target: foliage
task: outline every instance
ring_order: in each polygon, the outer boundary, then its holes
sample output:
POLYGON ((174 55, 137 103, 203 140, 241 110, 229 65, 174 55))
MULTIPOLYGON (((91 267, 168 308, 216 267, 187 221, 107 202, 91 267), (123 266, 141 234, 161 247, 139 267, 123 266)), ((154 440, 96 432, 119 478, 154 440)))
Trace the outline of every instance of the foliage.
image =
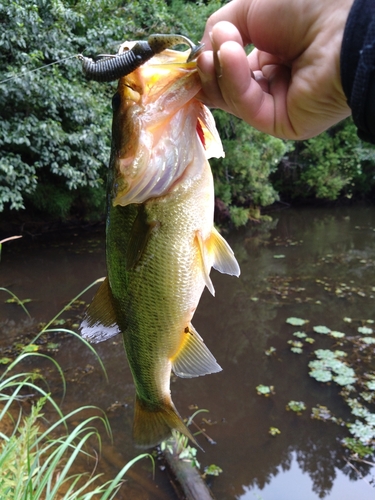
MULTIPOLYGON (((124 466, 116 478, 103 484, 98 481, 100 476, 87 473, 73 475, 71 470, 79 455, 89 456, 85 448, 89 439, 96 438, 100 446, 100 435, 94 425, 96 420, 102 422, 110 434, 109 422, 104 414, 93 416, 85 419, 76 425, 72 431, 67 431, 70 418, 78 419, 79 413, 94 407, 85 407, 74 410, 69 415, 63 415, 57 404, 36 380, 41 376, 33 373, 13 372, 28 354, 21 354, 9 367, 0 378, 0 399, 1 403, 0 420, 1 437, 0 446, 0 498, 11 498, 35 500, 45 498, 79 499, 84 500, 99 494, 102 500, 114 498, 121 485, 123 476, 134 462, 148 455, 142 454, 124 466), (46 427, 42 412, 47 403, 52 404, 58 415, 58 420, 46 427), (25 401, 24 392, 35 393, 41 396, 31 408, 31 412, 27 414, 23 411, 22 401, 25 401)), ((96 456, 92 456, 93 468, 96 456)))
POLYGON ((214 115, 223 144, 226 156, 224 159, 212 159, 211 163, 215 184, 215 194, 225 205, 229 206, 231 218, 236 226, 244 225, 253 214, 256 207, 269 205, 279 198, 268 177, 276 168, 280 160, 288 149, 287 144, 280 140, 257 131, 239 119, 220 110, 215 110, 214 115))
MULTIPOLYGON (((221 6, 222 0, 187 2, 180 0, 76 0, 37 0, 33 2, 4 0, 0 5, 2 28, 0 39, 0 165, 0 211, 32 207, 55 218, 67 218, 72 212, 85 215, 101 214, 104 208, 106 167, 109 159, 111 133, 110 129, 111 115, 110 105, 114 84, 99 84, 84 80, 76 56, 79 52, 92 57, 102 53, 114 53, 124 39, 145 39, 152 32, 181 32, 196 42, 201 38, 207 17, 221 6)), ((321 198, 333 200, 340 196, 368 196, 375 187, 375 150, 373 146, 361 143, 351 120, 347 120, 315 138, 296 143, 283 141, 256 131, 244 122, 219 110, 214 111, 227 158, 212 160, 216 194, 226 218, 239 227, 260 216, 260 208, 271 204, 280 198, 321 198)))
POLYGON ((168 11, 173 21, 173 30, 177 33, 181 33, 189 37, 193 41, 198 42, 203 34, 207 18, 214 12, 219 9, 224 2, 219 0, 211 0, 204 2, 200 0, 196 2, 177 0, 171 0, 171 2, 166 2, 170 5, 168 11))
POLYGON ((76 54, 83 52, 89 56, 105 52, 115 52, 125 36, 129 39, 143 37, 151 30, 166 31, 171 23, 164 1, 158 0, 125 3, 119 0, 83 0, 78 2, 37 0, 31 3, 26 0, 15 2, 5 0, 0 6, 0 16, 2 20, 2 33, 0 41, 0 145, 2 152, 0 163, 0 212, 7 206, 13 209, 24 208, 26 203, 54 216, 66 217, 74 205, 83 205, 90 210, 103 210, 104 196, 104 182, 110 149, 111 96, 114 86, 88 82, 83 78, 76 54), (60 63, 46 68, 41 66, 60 63), (123 30, 126 22, 126 36, 123 30))
MULTIPOLYGON (((103 483, 100 479, 101 474, 95 474, 98 456, 89 454, 86 449, 89 441, 96 439, 98 449, 101 445, 101 438, 95 424, 103 424, 106 432, 112 438, 109 422, 104 412, 98 408, 87 406, 73 410, 67 415, 63 415, 58 405, 45 388, 49 382, 38 372, 22 372, 22 363, 32 356, 48 359, 60 374, 65 395, 66 385, 63 371, 57 362, 39 351, 39 340, 43 335, 65 331, 79 338, 96 356, 104 372, 104 367, 93 347, 72 331, 51 328, 58 318, 83 294, 90 288, 102 280, 96 280, 76 297, 42 328, 39 333, 29 344, 21 345, 19 354, 14 358, 1 358, 0 363, 7 365, 0 378, 0 498, 10 498, 30 500, 61 498, 63 500, 88 500, 94 497, 103 500, 114 498, 122 483, 124 475, 134 463, 149 454, 139 455, 124 466, 114 479, 103 483), (73 473, 74 464, 81 456, 92 459, 93 473, 73 473), (48 404, 54 410, 53 422, 48 422, 42 413, 48 404), (94 410, 98 414, 80 420, 80 413, 94 410), (73 429, 69 430, 69 420, 76 421, 73 429), (32 404, 29 412, 24 409, 30 408, 29 399, 32 404)), ((3 287, 1 290, 12 294, 28 315, 27 310, 20 299, 3 287)), ((50 348, 54 349, 59 345, 50 343, 50 348)))
POLYGON ((49 64, 74 55, 86 48, 88 41, 82 36, 89 28, 87 20, 83 14, 66 6, 58 0, 48 2, 41 0, 32 3, 22 0, 16 3, 6 0, 0 5, 0 16, 3 20, 0 47, 1 79, 0 92, 0 145, 2 152, 0 163, 0 211, 8 203, 13 210, 23 208, 28 200, 36 207, 56 215, 65 216, 82 188, 96 189, 102 185, 101 175, 108 160, 109 148, 108 134, 110 119, 109 106, 101 91, 99 98, 94 87, 89 85, 83 80, 76 59, 67 59, 63 63, 32 72, 44 64, 49 64))
POLYGON ((297 143, 291 154, 286 155, 279 166, 278 172, 273 178, 274 187, 279 191, 281 195, 289 199, 318 198, 334 200, 343 195, 350 198, 354 195, 363 197, 370 194, 375 187, 374 169, 375 165, 375 149, 372 145, 361 142, 356 133, 356 128, 351 119, 348 119, 316 137, 297 143))

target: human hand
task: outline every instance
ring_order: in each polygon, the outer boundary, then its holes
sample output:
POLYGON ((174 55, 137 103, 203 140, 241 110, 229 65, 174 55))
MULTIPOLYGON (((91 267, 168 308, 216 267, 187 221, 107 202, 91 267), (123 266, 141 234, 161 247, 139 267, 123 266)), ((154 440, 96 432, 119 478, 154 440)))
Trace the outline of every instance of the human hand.
POLYGON ((261 131, 285 139, 305 139, 318 134, 351 114, 341 83, 340 74, 340 52, 344 28, 353 0, 257 0, 233 0, 216 12, 208 19, 202 41, 207 49, 198 57, 198 69, 202 83, 201 99, 209 106, 221 108, 239 117, 261 131), (243 47, 251 43, 256 47, 247 57, 243 47))

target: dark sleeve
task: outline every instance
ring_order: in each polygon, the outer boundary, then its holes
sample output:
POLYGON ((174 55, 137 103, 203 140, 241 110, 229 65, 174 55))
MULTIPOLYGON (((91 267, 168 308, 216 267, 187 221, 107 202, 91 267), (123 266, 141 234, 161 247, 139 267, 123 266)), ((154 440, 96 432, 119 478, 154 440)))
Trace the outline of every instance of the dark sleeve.
POLYGON ((341 79, 343 88, 352 112, 353 119, 358 129, 358 136, 363 140, 375 144, 375 0, 355 0, 348 17, 344 33, 340 57, 341 79))

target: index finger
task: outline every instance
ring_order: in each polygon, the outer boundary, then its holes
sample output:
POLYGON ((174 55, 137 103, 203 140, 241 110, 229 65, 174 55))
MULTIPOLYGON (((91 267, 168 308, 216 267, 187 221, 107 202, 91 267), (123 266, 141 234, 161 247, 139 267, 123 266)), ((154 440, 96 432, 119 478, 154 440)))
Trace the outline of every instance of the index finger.
MULTIPOLYGON (((243 1, 233 0, 211 15, 207 21, 204 33, 201 42, 205 44, 205 48, 212 51, 212 45, 210 35, 213 27, 220 21, 227 21, 235 26, 239 32, 245 45, 251 43, 251 39, 248 32, 247 23, 247 10, 251 8, 250 4, 245 9, 243 1)), ((248 0, 248 4, 252 3, 252 0, 248 0)))

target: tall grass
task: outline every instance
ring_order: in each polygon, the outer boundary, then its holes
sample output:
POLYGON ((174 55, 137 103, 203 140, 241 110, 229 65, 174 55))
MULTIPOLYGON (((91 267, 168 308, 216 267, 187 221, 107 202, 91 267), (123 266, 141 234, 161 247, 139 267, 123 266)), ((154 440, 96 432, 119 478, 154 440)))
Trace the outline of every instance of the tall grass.
MULTIPOLYGON (((92 449, 92 440, 95 440, 100 451, 101 439, 97 426, 102 425, 111 438, 111 431, 108 419, 103 411, 93 406, 84 406, 64 415, 56 402, 47 390, 48 380, 39 374, 22 371, 22 362, 31 356, 37 356, 50 359, 60 374, 65 393, 65 381, 62 369, 56 361, 44 354, 36 352, 29 352, 26 345, 24 351, 8 366, 0 377, 0 499, 19 500, 88 500, 94 498, 100 500, 113 499, 120 488, 125 474, 134 463, 145 457, 151 457, 147 454, 141 454, 129 462, 122 468, 114 479, 103 483, 102 475, 95 473, 96 456, 89 453, 87 449, 92 449), (90 457, 93 470, 83 473, 74 473, 74 464, 79 457, 90 457), (98 413, 83 420, 70 431, 68 424, 69 420, 78 416, 80 412, 94 409, 98 413), (48 423, 44 418, 43 411, 51 404, 57 419, 54 423, 48 423), (34 402, 30 408, 30 401, 34 402)), ((42 333, 63 331, 79 337, 77 333, 71 330, 50 328, 54 321, 64 312, 65 308, 43 328, 32 342, 33 346, 42 333)), ((96 355, 104 371, 104 366, 93 347, 81 339, 96 355)), ((69 305, 91 287, 101 280, 97 280, 71 301, 69 305)))

